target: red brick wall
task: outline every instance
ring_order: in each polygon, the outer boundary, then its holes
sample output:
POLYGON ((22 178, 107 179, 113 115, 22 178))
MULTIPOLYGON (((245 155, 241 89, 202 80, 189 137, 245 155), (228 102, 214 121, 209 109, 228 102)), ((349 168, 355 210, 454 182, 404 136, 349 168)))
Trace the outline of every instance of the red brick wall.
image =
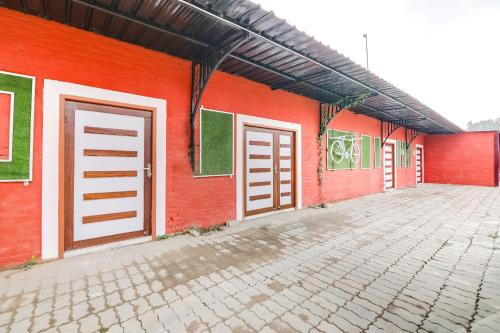
MULTIPOLYGON (((43 79, 52 79, 158 98, 167 99, 167 170, 163 170, 167 175, 167 231, 172 232, 194 224, 204 226, 223 223, 236 217, 236 177, 193 178, 188 158, 190 101, 191 93, 191 64, 184 60, 35 17, 0 8, 0 30, 9 32, 0 34, 0 70, 36 76, 37 80, 35 104, 34 163, 34 180, 27 188, 19 183, 0 183, 0 266, 22 262, 34 255, 39 256, 41 249, 41 181, 43 79)), ((210 81, 202 104, 208 108, 298 123, 302 124, 302 167, 303 205, 339 200, 382 191, 382 169, 370 170, 325 171, 325 184, 319 188, 317 175, 318 159, 317 136, 319 119, 318 102, 282 91, 273 91, 266 86, 218 71, 210 81)), ((374 119, 344 111, 329 126, 374 136, 380 136, 380 123, 374 119)), ((398 182, 399 186, 414 185, 416 172, 409 170, 398 171, 398 182)), ((404 138, 404 132, 399 131, 392 136, 400 139, 404 138)))
POLYGON ((471 132, 451 135, 427 135, 424 140, 425 146, 424 157, 425 183, 437 183, 471 185, 494 186, 498 185, 498 158, 494 157, 498 154, 498 132, 471 132))
POLYGON ((495 150, 495 163, 494 170, 496 170, 495 177, 495 182, 496 186, 499 186, 500 184, 500 131, 496 137, 496 146, 497 148, 495 150))
POLYGON ((0 93, 0 160, 9 158, 9 151, 10 129, 10 116, 11 100, 10 95, 0 93))

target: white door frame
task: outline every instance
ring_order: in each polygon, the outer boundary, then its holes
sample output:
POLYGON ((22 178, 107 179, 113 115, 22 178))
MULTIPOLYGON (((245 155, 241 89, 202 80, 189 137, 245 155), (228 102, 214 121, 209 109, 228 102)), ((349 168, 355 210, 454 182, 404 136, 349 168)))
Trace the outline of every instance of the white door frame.
POLYGON ((59 81, 45 79, 43 94, 43 116, 42 185, 42 259, 57 258, 59 253, 59 173, 64 171, 59 169, 59 137, 64 134, 61 130, 59 122, 60 112, 60 102, 62 94, 112 102, 143 106, 156 109, 156 122, 152 131, 156 136, 156 160, 153 169, 158 171, 156 175, 156 184, 152 184, 156 191, 156 234, 150 236, 153 238, 159 235, 165 234, 166 210, 166 132, 167 115, 166 111, 167 105, 166 100, 142 96, 59 81))
MULTIPOLYGON (((423 184, 425 182, 424 173, 424 145, 418 144, 416 144, 415 155, 415 162, 416 160, 416 150, 419 148, 421 148, 422 152, 421 157, 421 180, 423 184)), ((416 181, 416 185, 418 184, 417 179, 417 165, 415 168, 416 181)), ((416 166, 416 161, 415 164, 416 166)))
POLYGON ((397 141, 393 139, 387 139, 385 143, 384 144, 382 151, 383 161, 383 174, 382 172, 383 180, 383 191, 389 191, 395 189, 397 189, 397 176, 396 157, 397 159, 396 152, 396 147, 397 141), (388 143, 393 144, 393 154, 394 158, 392 162, 394 167, 394 172, 393 176, 394 180, 394 188, 392 189, 386 189, 385 184, 385 168, 386 170, 385 161, 385 144, 388 143))
MULTIPOLYGON (((246 115, 236 114, 236 121, 237 122, 236 129, 236 183, 236 219, 240 221, 244 219, 243 204, 244 196, 243 171, 243 156, 244 132, 243 130, 245 125, 252 126, 259 126, 271 128, 276 128, 294 131, 296 132, 296 197, 296 209, 302 209, 302 192, 301 153, 301 125, 297 123, 293 123, 246 115)), ((278 211, 265 214, 252 216, 252 218, 265 215, 282 212, 283 211, 278 211)))

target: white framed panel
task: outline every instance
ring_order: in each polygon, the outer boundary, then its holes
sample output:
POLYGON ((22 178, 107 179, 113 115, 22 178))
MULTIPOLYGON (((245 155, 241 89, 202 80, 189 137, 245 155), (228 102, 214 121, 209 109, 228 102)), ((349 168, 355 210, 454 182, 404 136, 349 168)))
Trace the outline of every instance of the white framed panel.
POLYGON ((232 172, 228 174, 212 175, 205 175, 201 174, 192 176, 195 178, 221 177, 230 177, 234 176, 234 138, 235 134, 234 123, 234 113, 219 110, 211 109, 202 106, 199 110, 200 115, 199 124, 199 154, 200 172, 202 169, 202 154, 203 154, 201 142, 202 136, 202 129, 201 122, 202 124, 203 111, 208 111, 220 113, 228 114, 232 116, 233 129, 232 134, 233 149, 232 156, 232 172))
MULTIPOLYGON (((29 177, 26 179, 4 180, 0 180, 0 182, 24 182, 26 187, 33 179, 33 164, 34 136, 35 106, 36 79, 33 75, 32 76, 10 72, 0 70, 0 74, 5 74, 15 76, 31 79, 32 81, 30 120, 30 152, 29 173, 29 177)), ((11 98, 11 109, 10 127, 12 132, 10 139, 10 148, 9 157, 10 161, 4 160, 0 160, 0 162, 11 162, 12 158, 13 135, 14 117, 14 102, 15 94, 13 94, 13 98, 11 98)))
POLYGON ((61 96, 67 95, 104 101, 112 103, 121 103, 146 107, 155 109, 156 115, 156 120, 153 131, 155 133, 156 149, 154 170, 156 170, 156 208, 155 212, 156 218, 156 233, 150 236, 153 238, 159 235, 165 234, 166 226, 166 171, 167 139, 166 135, 167 113, 167 100, 154 98, 59 81, 45 79, 44 83, 43 100, 43 124, 42 183, 42 259, 58 258, 59 238, 58 232, 59 226, 59 207, 58 203, 59 191, 59 173, 64 171, 59 169, 59 139, 65 133, 59 131, 60 104, 61 96))

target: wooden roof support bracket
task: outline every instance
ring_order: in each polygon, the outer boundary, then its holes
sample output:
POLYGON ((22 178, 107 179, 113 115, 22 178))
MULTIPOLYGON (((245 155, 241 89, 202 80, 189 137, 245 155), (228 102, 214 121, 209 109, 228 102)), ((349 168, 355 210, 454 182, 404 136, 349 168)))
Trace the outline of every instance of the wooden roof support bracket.
POLYGON ((190 128, 191 132, 190 145, 190 159, 193 172, 195 172, 195 128, 196 114, 198 109, 206 87, 212 75, 229 55, 243 44, 248 41, 250 37, 248 32, 243 31, 240 36, 236 40, 229 44, 212 52, 209 56, 192 63, 192 92, 190 116, 190 128))
POLYGON ((320 103, 320 120, 318 136, 318 141, 320 141, 327 128, 329 123, 335 116, 338 113, 343 109, 347 109, 363 103, 370 97, 375 95, 371 93, 366 93, 353 97, 349 96, 342 98, 335 102, 329 103, 320 103))
POLYGON ((405 139, 406 149, 408 149, 415 138, 416 138, 424 133, 424 132, 419 129, 413 129, 405 128, 405 139))
POLYGON ((394 121, 381 121, 381 138, 382 136, 381 146, 383 147, 386 142, 392 133, 397 130, 397 129, 406 125, 407 125, 408 121, 406 120, 398 120, 394 121))

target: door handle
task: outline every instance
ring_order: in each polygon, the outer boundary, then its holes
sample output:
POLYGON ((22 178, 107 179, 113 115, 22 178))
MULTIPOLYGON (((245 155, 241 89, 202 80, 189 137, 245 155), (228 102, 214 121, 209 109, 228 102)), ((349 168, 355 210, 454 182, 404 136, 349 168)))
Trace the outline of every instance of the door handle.
POLYGON ((151 163, 148 163, 146 168, 144 168, 144 171, 146 171, 146 174, 148 178, 151 178, 152 176, 152 167, 151 163))

